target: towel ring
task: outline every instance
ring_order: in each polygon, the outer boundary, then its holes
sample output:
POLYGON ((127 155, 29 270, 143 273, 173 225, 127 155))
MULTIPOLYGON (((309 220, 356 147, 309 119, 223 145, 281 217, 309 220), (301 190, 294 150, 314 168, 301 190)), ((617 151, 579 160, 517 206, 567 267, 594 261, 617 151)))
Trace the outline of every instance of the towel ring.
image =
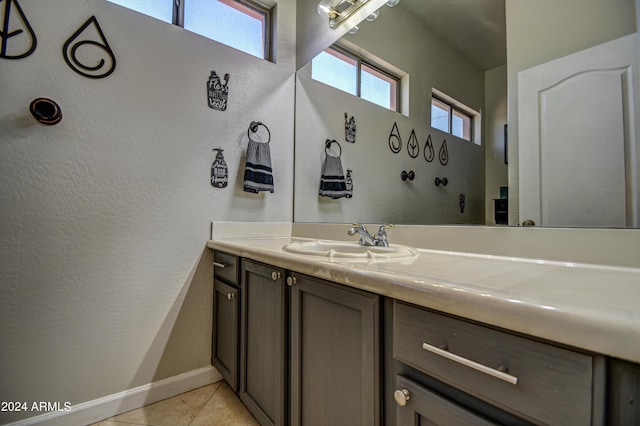
MULTIPOLYGON (((260 126, 264 127, 267 131, 268 135, 268 139, 266 143, 270 143, 271 136, 269 128, 266 125, 259 121, 252 121, 247 131, 247 134, 250 140, 252 140, 250 134, 250 132, 257 133, 259 126, 260 126)), ((258 141, 253 141, 256 142, 258 141)))
POLYGON ((338 145, 339 151, 339 153, 337 157, 341 157, 342 149, 340 144, 335 140, 331 140, 327 139, 325 143, 325 152, 328 156, 329 154, 329 152, 328 151, 332 144, 334 144, 338 145))

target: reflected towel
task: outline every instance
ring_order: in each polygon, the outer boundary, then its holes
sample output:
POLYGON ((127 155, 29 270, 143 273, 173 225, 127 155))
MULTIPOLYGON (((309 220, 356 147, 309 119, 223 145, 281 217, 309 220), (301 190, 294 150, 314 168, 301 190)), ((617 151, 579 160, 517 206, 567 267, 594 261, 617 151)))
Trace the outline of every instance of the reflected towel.
POLYGON ((348 197, 349 193, 347 189, 341 161, 340 157, 337 157, 326 155, 323 171, 321 177, 319 195, 325 197, 336 199, 343 197, 348 197))
POLYGON ((268 143, 260 143, 249 139, 244 176, 244 186, 243 190, 246 192, 257 193, 264 191, 274 192, 274 187, 271 163, 270 149, 268 143))

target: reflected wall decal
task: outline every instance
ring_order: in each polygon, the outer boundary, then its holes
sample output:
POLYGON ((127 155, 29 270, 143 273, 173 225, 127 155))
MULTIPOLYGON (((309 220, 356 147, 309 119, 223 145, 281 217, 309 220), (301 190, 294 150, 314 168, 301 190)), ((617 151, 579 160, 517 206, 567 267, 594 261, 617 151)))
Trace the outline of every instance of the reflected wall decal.
POLYGON ((66 41, 63 47, 63 56, 67 65, 79 74, 89 78, 97 79, 107 77, 115 70, 116 64, 116 59, 95 16, 92 16, 66 41), (106 71, 102 70, 106 63, 105 58, 100 58, 96 65, 91 65, 83 63, 78 57, 78 49, 84 46, 93 46, 103 50, 108 55, 111 66, 106 71), (91 39, 92 35, 89 34, 90 28, 94 29, 101 40, 100 42, 91 39), (79 39, 79 35, 83 35, 84 39, 79 39))
POLYGON ((426 140, 424 151, 424 157, 427 162, 432 162, 434 158, 435 154, 435 149, 434 151, 433 143, 431 137, 431 135, 428 135, 427 142, 426 140))
POLYGON ((419 154, 419 145, 416 134, 414 129, 412 129, 407 145, 407 149, 408 153, 411 158, 416 158, 419 154))
POLYGON ((0 58, 7 59, 21 59, 30 55, 36 50, 37 44, 37 38, 27 18, 17 0, 5 0, 4 8, 0 13, 3 13, 2 26, 0 33, 0 58), (27 49, 19 53, 11 53, 9 47, 9 42, 12 37, 17 37, 11 42, 18 46, 16 50, 25 48, 27 49), (30 40, 26 40, 23 36, 27 36, 30 40))
POLYGON ((447 164, 449 159, 447 146, 446 142, 446 138, 443 142, 439 152, 439 160, 442 165, 446 165, 447 164))
POLYGON ((356 124, 354 116, 351 116, 350 120, 349 118, 348 120, 348 115, 345 111, 344 115, 345 121, 345 138, 346 142, 353 143, 357 142, 356 141, 356 124))

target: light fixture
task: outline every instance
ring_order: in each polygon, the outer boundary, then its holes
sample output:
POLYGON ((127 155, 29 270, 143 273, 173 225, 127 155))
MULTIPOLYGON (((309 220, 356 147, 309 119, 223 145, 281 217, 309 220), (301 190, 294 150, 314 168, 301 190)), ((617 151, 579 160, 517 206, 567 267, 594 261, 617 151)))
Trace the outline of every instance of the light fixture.
POLYGON ((357 25, 353 26, 348 32, 348 33, 354 35, 352 34, 356 34, 359 30, 359 26, 357 25))
POLYGON ((389 7, 393 7, 397 5, 400 1, 401 0, 388 0, 386 3, 387 6, 389 7))
POLYGON ((371 22, 377 19, 379 15, 380 12, 379 9, 373 12, 368 16, 367 16, 366 20, 370 22, 371 22))
POLYGON ((318 4, 318 13, 322 15, 327 15, 329 18, 329 26, 334 29, 344 22, 369 1, 367 0, 321 0, 318 4))
POLYGON ((334 19, 338 17, 339 16, 339 12, 334 8, 334 6, 330 0, 322 0, 318 3, 318 7, 317 10, 319 14, 326 14, 330 19, 334 19))

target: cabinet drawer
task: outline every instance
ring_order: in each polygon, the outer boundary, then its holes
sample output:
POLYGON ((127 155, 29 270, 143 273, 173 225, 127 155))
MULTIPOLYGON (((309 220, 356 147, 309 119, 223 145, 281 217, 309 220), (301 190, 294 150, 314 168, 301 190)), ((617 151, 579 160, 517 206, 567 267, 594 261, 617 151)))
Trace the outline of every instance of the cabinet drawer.
POLYGON ((408 378, 397 374, 394 396, 396 403, 396 425, 406 426, 435 425, 480 426, 498 426, 491 422, 426 388, 408 378))
POLYGON ((421 371, 505 410, 536 423, 584 425, 592 425, 592 391, 594 368, 593 357, 453 318, 395 301, 393 327, 394 336, 393 349, 394 358, 421 371))
POLYGON ((232 284, 238 285, 238 258, 233 255, 215 250, 214 255, 214 275, 232 284))

